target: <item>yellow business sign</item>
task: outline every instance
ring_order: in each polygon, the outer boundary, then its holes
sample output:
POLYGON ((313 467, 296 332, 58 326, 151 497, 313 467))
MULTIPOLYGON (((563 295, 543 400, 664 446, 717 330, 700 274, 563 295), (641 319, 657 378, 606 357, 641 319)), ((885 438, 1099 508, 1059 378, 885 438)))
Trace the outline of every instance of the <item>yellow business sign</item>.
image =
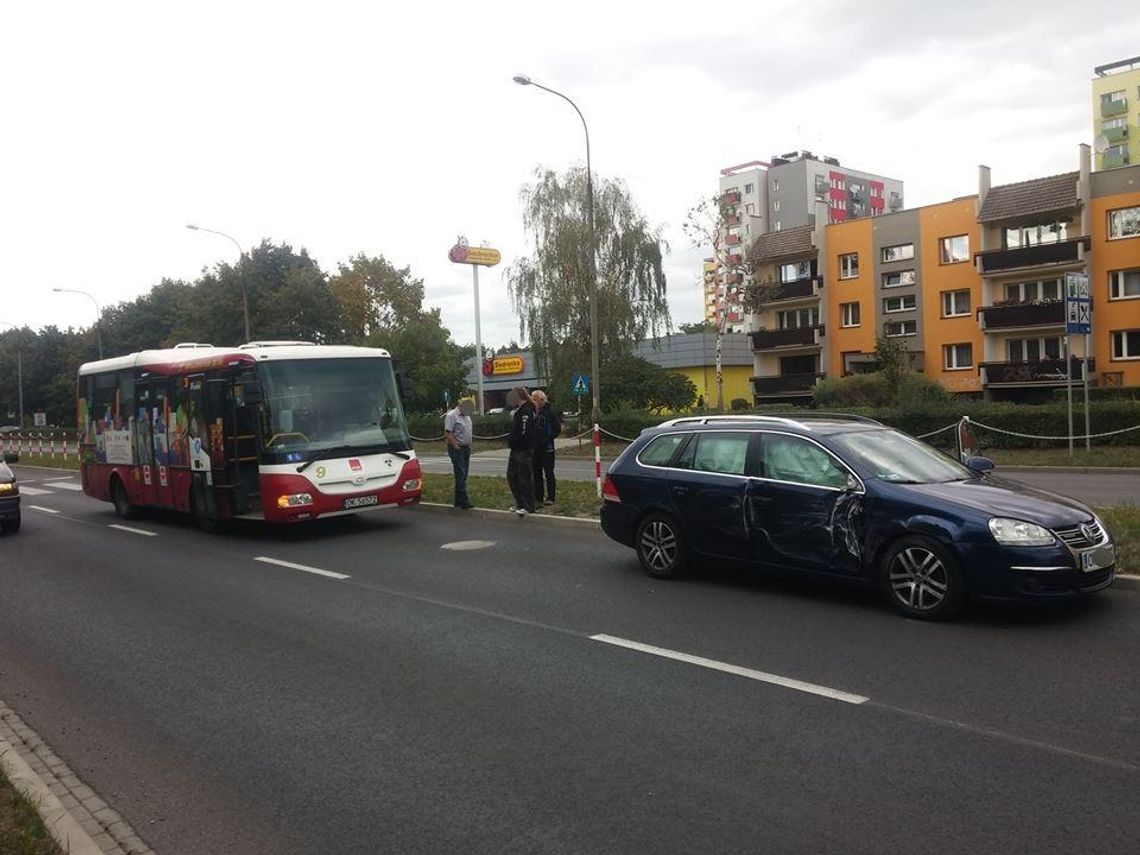
POLYGON ((487 247, 474 247, 468 246, 464 238, 460 238, 457 244, 453 246, 449 252, 449 258, 452 262, 486 266, 495 266, 501 261, 501 255, 498 250, 487 247))
POLYGON ((524 359, 520 356, 511 356, 507 357, 498 357, 493 360, 492 367, 492 374, 497 375, 518 374, 524 370, 524 359))

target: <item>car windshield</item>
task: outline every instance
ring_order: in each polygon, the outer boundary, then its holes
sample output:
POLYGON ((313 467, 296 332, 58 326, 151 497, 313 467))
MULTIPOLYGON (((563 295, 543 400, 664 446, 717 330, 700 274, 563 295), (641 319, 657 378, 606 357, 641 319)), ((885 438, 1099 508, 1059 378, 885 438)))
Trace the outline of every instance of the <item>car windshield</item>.
POLYGON ((307 461, 315 455, 333 456, 410 450, 411 446, 390 360, 384 357, 331 358, 267 361, 259 364, 263 401, 261 420, 263 447, 267 462, 307 461))
POLYGON ((894 483, 934 483, 964 480, 975 477, 973 472, 932 447, 901 432, 888 430, 855 431, 832 436, 832 442, 848 460, 875 478, 894 483))

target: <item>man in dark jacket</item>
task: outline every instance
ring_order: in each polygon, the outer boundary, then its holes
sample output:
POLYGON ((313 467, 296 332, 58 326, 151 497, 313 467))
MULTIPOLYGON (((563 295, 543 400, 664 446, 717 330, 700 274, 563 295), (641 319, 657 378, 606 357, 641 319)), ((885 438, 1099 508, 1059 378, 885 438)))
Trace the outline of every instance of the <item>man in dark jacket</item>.
POLYGON ((536 442, 533 459, 535 497, 537 502, 543 502, 545 479, 545 504, 555 504, 556 485, 554 472, 555 460, 555 440, 561 431, 561 421, 560 414, 550 403, 545 393, 539 389, 532 394, 536 409, 536 442))
POLYGON ((536 512, 534 489, 533 458, 536 438, 536 409, 525 386, 518 386, 511 392, 520 404, 513 414, 512 428, 508 438, 509 454, 507 473, 508 484, 515 499, 515 506, 510 509, 520 516, 536 512))

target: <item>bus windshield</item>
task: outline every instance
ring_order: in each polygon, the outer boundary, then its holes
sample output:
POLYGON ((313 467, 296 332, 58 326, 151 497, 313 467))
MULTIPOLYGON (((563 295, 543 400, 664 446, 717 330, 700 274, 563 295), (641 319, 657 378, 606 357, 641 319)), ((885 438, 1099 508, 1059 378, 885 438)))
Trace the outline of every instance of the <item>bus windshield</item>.
POLYGON ((411 445, 390 359, 382 357, 320 358, 259 362, 258 367, 262 388, 261 426, 263 455, 266 463, 306 462, 317 457, 349 456, 411 450, 411 445))

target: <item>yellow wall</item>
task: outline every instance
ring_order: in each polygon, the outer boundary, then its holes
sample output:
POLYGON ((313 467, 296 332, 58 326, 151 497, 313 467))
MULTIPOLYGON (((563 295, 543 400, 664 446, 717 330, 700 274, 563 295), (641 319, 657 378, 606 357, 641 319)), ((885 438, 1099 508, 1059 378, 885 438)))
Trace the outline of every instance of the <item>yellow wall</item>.
POLYGON ((826 238, 827 258, 822 262, 825 285, 825 313, 824 317, 829 345, 828 364, 822 367, 829 377, 843 376, 843 352, 873 353, 875 349, 877 322, 871 218, 862 218, 847 222, 829 225, 826 238), (842 328, 840 304, 857 301, 860 305, 860 326, 842 328), (848 279, 840 279, 840 255, 858 253, 859 276, 848 279))
MULTIPOLYGON (((1129 164, 1140 164, 1140 122, 1137 117, 1140 112, 1140 69, 1122 71, 1092 79, 1092 97, 1093 139, 1102 132, 1103 123, 1106 119, 1101 114, 1101 95, 1118 90, 1125 90, 1128 107, 1125 112, 1109 118, 1125 118, 1128 124, 1128 139, 1113 144, 1128 144, 1129 164)), ((1096 170, 1102 168, 1101 155, 1094 154, 1096 170)))
POLYGON ((1140 386, 1140 361, 1112 361, 1111 331, 1140 329, 1140 299, 1109 300, 1109 275, 1110 271, 1140 267, 1140 236, 1108 241, 1108 211, 1115 209, 1140 205, 1140 191, 1091 199, 1090 208, 1090 227, 1092 242, 1090 269, 1090 289, 1093 295, 1093 351, 1096 362, 1096 371, 1104 385, 1104 373, 1123 372, 1123 386, 1140 386))
MULTIPOLYGON (((752 375, 752 367, 743 365, 722 365, 724 407, 729 407, 733 398, 743 398, 751 404, 753 397, 750 379, 752 375)), ((707 406, 714 406, 716 402, 716 378, 715 365, 676 368, 672 370, 689 378, 697 388, 697 394, 703 396, 707 406)))
POLYGON ((974 267, 972 257, 980 248, 980 227, 976 220, 976 196, 920 208, 922 313, 924 331, 925 373, 940 382, 951 392, 974 392, 982 389, 978 366, 983 359, 984 351, 983 336, 977 320, 977 308, 982 305, 982 282, 974 267), (940 238, 962 234, 969 235, 970 261, 946 265, 940 264, 940 238), (942 318, 942 292, 967 288, 971 290, 971 314, 960 318, 942 318), (969 342, 973 345, 973 368, 945 371, 944 345, 969 342))

